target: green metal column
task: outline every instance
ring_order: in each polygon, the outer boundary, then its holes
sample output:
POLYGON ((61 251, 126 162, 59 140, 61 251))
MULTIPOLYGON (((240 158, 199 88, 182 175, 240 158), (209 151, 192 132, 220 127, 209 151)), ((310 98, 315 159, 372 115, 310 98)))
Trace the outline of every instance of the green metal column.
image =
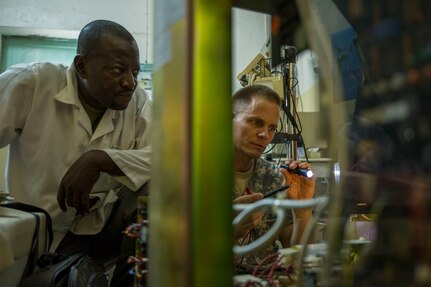
POLYGON ((194 0, 193 5, 193 93, 193 166, 192 170, 193 188, 193 286, 232 286, 233 266, 232 246, 233 242, 232 221, 232 182, 233 175, 232 152, 231 63, 231 1, 201 0, 194 0))

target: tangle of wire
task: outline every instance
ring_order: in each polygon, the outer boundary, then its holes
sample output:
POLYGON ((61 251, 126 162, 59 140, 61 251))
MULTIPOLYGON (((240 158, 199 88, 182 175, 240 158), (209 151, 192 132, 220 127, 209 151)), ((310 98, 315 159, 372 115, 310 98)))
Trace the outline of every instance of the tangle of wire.
POLYGON ((129 270, 129 273, 135 277, 135 287, 141 287, 145 286, 146 275, 148 271, 147 269, 148 259, 145 255, 145 247, 147 239, 148 227, 148 220, 142 220, 141 222, 130 224, 124 231, 125 235, 131 238, 136 239, 136 243, 137 247, 135 256, 129 256, 126 262, 135 266, 129 270))
MULTIPOLYGON (((242 237, 241 241, 238 243, 241 245, 249 244, 254 238, 253 233, 255 232, 255 228, 253 228, 249 230, 244 237, 242 237)), ((235 265, 237 267, 235 268, 240 268, 242 266, 244 258, 244 256, 240 256, 242 257, 239 257, 235 265)))
MULTIPOLYGON (((281 276, 286 276, 291 282, 295 281, 296 271, 294 267, 294 263, 284 264, 284 256, 279 254, 278 251, 270 254, 264 258, 255 266, 251 275, 257 278, 264 280, 274 287, 279 286, 277 279, 281 276)), ((241 283, 236 284, 235 287, 241 287, 252 286, 254 287, 263 286, 261 283, 255 280, 248 280, 248 281, 241 283)))
MULTIPOLYGON (((296 129, 299 140, 298 142, 304 149, 304 154, 306 162, 310 161, 307 156, 305 142, 302 135, 302 123, 298 113, 295 101, 295 96, 292 92, 298 87, 298 80, 295 76, 291 77, 289 75, 289 63, 283 62, 281 65, 281 71, 275 71, 271 74, 275 74, 279 73, 283 75, 284 82, 283 84, 285 93, 284 97, 286 101, 292 103, 293 112, 291 115, 289 110, 287 112, 283 109, 285 112, 282 119, 280 119, 282 126, 281 124, 280 130, 284 129, 283 128, 283 122, 286 116, 288 117, 293 127, 296 129), (293 86, 290 88, 288 84, 291 81, 293 81, 293 86), (296 122, 295 117, 297 120, 296 122)), ((273 144, 270 150, 266 151, 266 153, 270 151, 274 148, 276 144, 273 144)), ((281 155, 277 162, 280 163, 281 160, 281 155)), ((296 70, 296 65, 291 66, 296 70)))
MULTIPOLYGON (((303 276, 303 264, 306 252, 307 246, 309 243, 315 225, 329 201, 329 197, 319 197, 321 198, 310 200, 313 202, 307 201, 303 202, 296 206, 296 208, 305 204, 309 204, 316 205, 315 213, 306 227, 302 236, 301 241, 302 247, 296 260, 294 260, 294 265, 288 264, 286 267, 279 256, 273 254, 265 258, 256 266, 252 275, 256 277, 262 277, 267 279, 271 286, 278 286, 276 280, 281 274, 285 273, 291 281, 296 281, 297 286, 302 286, 303 276), (258 273, 257 273, 265 263, 271 263, 258 273), (291 275, 295 275, 295 280, 292 279, 291 275), (295 265, 296 269, 292 269, 295 265)), ((277 203, 283 207, 282 202, 277 203)), ((253 209, 249 209, 249 213, 253 211, 253 209)), ((243 217, 247 215, 244 213, 243 217)))
POLYGON ((277 252, 269 255, 262 260, 255 268, 252 275, 261 278, 265 278, 271 286, 277 286, 276 279, 281 275, 286 275, 289 279, 293 281, 293 277, 295 269, 293 263, 288 264, 287 266, 283 263, 284 257, 277 252), (262 266, 267 262, 267 266, 262 270, 262 266))
MULTIPOLYGON (((283 263, 283 256, 278 253, 279 252, 274 252, 265 257, 255 266, 251 275, 261 279, 265 279, 270 285, 274 287, 278 286, 276 280, 280 275, 284 275, 293 281, 293 275, 295 270, 292 263, 286 266, 283 263), (266 263, 267 265, 262 269, 262 268, 266 263)), ((248 244, 255 239, 256 235, 256 229, 252 228, 241 238, 240 245, 248 244)), ((261 283, 254 280, 249 280, 242 283, 235 284, 235 287, 264 287, 261 283)), ((235 264, 236 268, 241 268, 245 255, 238 258, 235 264)))
MULTIPOLYGON (((294 263, 290 263, 286 265, 283 261, 284 261, 284 255, 281 255, 277 252, 275 252, 270 254, 264 258, 256 265, 251 275, 255 277, 266 281, 270 286, 275 287, 280 286, 277 280, 281 276, 286 276, 291 282, 295 281, 296 271, 294 267, 294 263)), ((253 280, 248 280, 248 281, 241 283, 236 284, 235 287, 240 287, 263 286, 259 281, 253 280)))

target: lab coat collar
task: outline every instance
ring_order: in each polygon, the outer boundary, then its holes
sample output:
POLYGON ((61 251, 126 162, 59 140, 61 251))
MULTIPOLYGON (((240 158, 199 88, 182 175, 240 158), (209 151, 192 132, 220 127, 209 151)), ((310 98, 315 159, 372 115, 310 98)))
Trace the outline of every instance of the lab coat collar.
POLYGON ((66 75, 67 82, 65 87, 55 96, 55 99, 63 103, 72 105, 77 108, 79 113, 78 120, 88 133, 92 136, 92 140, 102 136, 114 130, 113 120, 116 118, 119 112, 111 109, 107 109, 104 114, 98 126, 93 134, 90 120, 79 99, 78 93, 77 82, 74 64, 72 63, 67 70, 66 75))
POLYGON ((79 101, 77 83, 74 65, 73 62, 68 68, 66 72, 66 86, 55 96, 56 100, 60 101, 60 102, 73 105, 79 108, 82 107, 79 101))
POLYGON ((114 126, 113 121, 114 120, 117 113, 117 112, 113 110, 107 109, 105 112, 94 133, 91 140, 94 140, 105 135, 106 134, 113 131, 114 130, 114 126))

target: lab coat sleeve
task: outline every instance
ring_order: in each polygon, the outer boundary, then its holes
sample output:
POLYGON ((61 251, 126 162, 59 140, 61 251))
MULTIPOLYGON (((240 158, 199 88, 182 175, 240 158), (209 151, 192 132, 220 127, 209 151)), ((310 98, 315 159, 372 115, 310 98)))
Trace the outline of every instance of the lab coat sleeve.
POLYGON ((144 105, 138 111, 135 123, 135 148, 127 150, 107 149, 104 150, 123 172, 126 176, 119 176, 115 177, 119 182, 125 185, 129 188, 135 191, 151 179, 151 156, 152 148, 150 144, 151 105, 152 105, 151 101, 146 96, 144 105))
POLYGON ((0 148, 7 146, 24 128, 28 114, 32 105, 34 91, 35 89, 35 75, 34 70, 37 66, 28 66, 19 65, 10 67, 6 72, 0 74, 0 148))

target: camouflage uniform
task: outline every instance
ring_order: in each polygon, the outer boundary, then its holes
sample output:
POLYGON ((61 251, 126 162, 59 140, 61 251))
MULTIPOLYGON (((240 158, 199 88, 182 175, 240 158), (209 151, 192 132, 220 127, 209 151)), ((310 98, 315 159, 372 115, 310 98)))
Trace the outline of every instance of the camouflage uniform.
MULTIPOLYGON (((253 173, 247 184, 251 191, 255 193, 261 193, 265 194, 275 189, 279 188, 283 185, 284 177, 278 169, 271 163, 261 158, 260 158, 255 161, 253 173)), ((263 250, 256 253, 239 258, 235 258, 235 273, 237 274, 252 273, 255 267, 266 257, 277 251, 281 246, 278 240, 275 240, 274 242, 263 250)), ((237 244, 244 245, 254 240, 267 232, 275 221, 275 216, 268 210, 267 210, 260 225, 255 227, 250 234, 238 240, 237 244)), ((243 195, 243 191, 239 192, 237 188, 234 187, 233 193, 235 198, 243 195)), ((288 212, 288 222, 293 223, 292 213, 288 212)))

